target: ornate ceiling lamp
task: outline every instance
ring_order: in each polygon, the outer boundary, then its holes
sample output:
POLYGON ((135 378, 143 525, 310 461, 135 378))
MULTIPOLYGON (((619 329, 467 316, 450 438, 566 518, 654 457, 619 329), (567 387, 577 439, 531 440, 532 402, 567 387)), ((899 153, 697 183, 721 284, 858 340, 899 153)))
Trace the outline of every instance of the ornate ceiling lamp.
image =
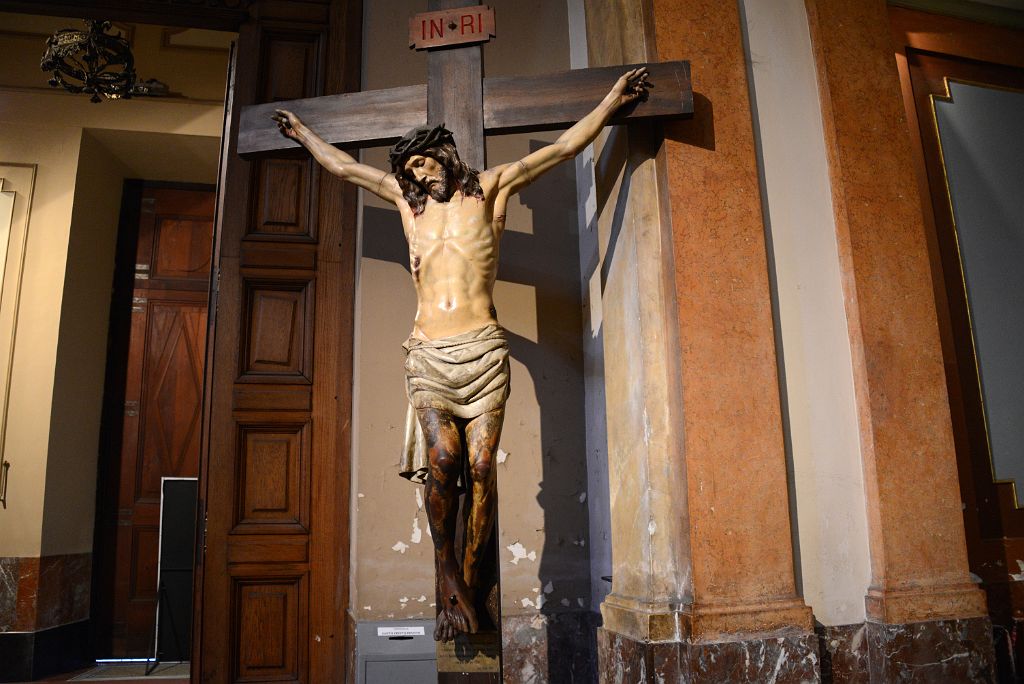
POLYGON ((41 62, 41 70, 53 73, 49 82, 52 87, 62 87, 73 93, 87 93, 92 95, 91 101, 95 103, 101 102, 103 97, 110 99, 131 98, 136 80, 134 60, 127 40, 119 35, 113 35, 106 32, 111 26, 110 21, 87 20, 88 30, 62 29, 47 39, 47 47, 41 62))

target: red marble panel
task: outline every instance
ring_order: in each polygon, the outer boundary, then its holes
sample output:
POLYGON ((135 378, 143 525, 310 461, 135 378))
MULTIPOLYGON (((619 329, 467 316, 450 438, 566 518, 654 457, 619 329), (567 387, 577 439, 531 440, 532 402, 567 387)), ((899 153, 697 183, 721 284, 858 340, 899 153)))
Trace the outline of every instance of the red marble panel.
POLYGON ((37 608, 37 600, 39 577, 39 558, 20 558, 18 564, 18 590, 16 602, 16 610, 15 623, 13 631, 34 631, 37 608))
POLYGON ((16 602, 18 591, 18 573, 19 559, 15 557, 0 558, 0 633, 12 630, 16 619, 16 602))
POLYGON ((0 558, 0 631, 37 631, 89 618, 89 604, 91 585, 91 553, 47 556, 43 557, 0 558))

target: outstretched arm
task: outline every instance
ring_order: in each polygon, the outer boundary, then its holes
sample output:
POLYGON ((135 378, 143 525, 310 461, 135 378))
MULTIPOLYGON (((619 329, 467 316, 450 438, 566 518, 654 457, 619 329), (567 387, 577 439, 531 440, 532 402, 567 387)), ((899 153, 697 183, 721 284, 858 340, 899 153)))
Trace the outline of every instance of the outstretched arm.
POLYGON ((497 190, 513 194, 562 161, 573 158, 594 140, 616 111, 621 107, 638 99, 646 98, 647 89, 653 85, 648 81, 646 68, 639 67, 623 74, 598 106, 558 138, 553 144, 543 147, 520 160, 494 169, 498 173, 497 190))
POLYGON ((331 173, 373 193, 388 201, 397 204, 402 197, 402 193, 393 174, 359 162, 350 155, 326 142, 310 129, 293 113, 287 110, 277 109, 273 118, 282 134, 306 147, 317 161, 331 173))

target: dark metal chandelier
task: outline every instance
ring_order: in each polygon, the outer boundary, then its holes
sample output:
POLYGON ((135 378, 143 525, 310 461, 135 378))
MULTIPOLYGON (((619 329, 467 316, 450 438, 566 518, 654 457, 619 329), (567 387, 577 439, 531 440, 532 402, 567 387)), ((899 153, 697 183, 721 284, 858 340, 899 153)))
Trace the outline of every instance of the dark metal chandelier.
POLYGON ((111 99, 130 98, 135 87, 136 77, 133 57, 127 40, 120 36, 107 33, 111 26, 109 21, 87 20, 88 30, 62 29, 47 39, 47 47, 40 64, 42 71, 53 72, 49 84, 54 87, 62 87, 71 92, 92 94, 91 101, 95 103, 101 102, 103 98, 111 99))

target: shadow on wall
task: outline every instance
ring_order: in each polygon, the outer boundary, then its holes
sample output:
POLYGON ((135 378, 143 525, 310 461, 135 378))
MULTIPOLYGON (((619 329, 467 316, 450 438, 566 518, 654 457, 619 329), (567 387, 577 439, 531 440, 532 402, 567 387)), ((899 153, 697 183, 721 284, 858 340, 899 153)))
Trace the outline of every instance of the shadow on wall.
MULTIPOLYGON (((540 613, 545 616, 547 654, 533 652, 530 647, 537 634, 532 620, 516 620, 506 627, 506 650, 519 650, 523 657, 547 661, 533 665, 535 670, 547 671, 549 682, 589 680, 596 657, 596 645, 589 613, 591 589, 589 525, 584 364, 581 336, 583 329, 577 207, 565 198, 576 198, 574 167, 564 163, 519 193, 521 203, 532 213, 533 234, 507 232, 503 238, 499 275, 500 279, 532 286, 536 300, 537 342, 510 333, 511 354, 530 372, 539 406, 541 443, 538 503, 543 512, 544 543, 538 570, 540 613)), ((550 143, 531 139, 529 145, 531 153, 550 143)), ((508 652, 505 661, 517 665, 508 652)), ((596 495, 607 500, 607 491, 596 495)))
POLYGON ((694 112, 692 118, 683 120, 669 122, 664 125, 664 134, 665 138, 710 151, 715 151, 715 135, 713 102, 706 96, 695 91, 693 95, 694 112))

